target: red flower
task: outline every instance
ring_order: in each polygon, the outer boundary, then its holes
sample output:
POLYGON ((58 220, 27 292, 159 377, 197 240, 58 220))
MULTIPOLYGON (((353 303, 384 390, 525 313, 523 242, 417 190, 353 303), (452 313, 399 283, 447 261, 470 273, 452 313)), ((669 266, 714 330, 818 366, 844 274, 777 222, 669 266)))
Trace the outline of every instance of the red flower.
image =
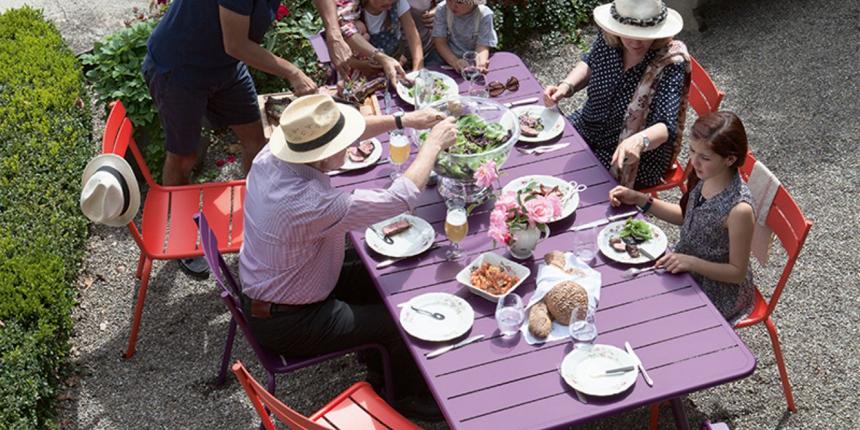
POLYGON ((215 163, 217 167, 221 167, 224 166, 225 162, 225 160, 221 159, 219 159, 215 161, 215 163))
POLYGON ((289 10, 286 5, 280 4, 276 14, 276 20, 279 21, 288 16, 289 16, 289 10))
POLYGON ((229 163, 233 163, 237 160, 236 159, 235 155, 229 155, 226 157, 226 161, 229 163))

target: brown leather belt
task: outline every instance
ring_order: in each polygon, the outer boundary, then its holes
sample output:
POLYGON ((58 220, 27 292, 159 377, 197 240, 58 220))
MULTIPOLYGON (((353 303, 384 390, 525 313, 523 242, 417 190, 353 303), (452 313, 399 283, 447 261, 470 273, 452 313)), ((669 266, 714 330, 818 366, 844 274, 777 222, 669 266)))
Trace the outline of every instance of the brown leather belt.
POLYGON ((242 294, 244 300, 249 302, 250 315, 255 318, 267 319, 272 317, 272 314, 294 310, 302 307, 305 305, 295 305, 272 303, 254 299, 252 299, 242 294))

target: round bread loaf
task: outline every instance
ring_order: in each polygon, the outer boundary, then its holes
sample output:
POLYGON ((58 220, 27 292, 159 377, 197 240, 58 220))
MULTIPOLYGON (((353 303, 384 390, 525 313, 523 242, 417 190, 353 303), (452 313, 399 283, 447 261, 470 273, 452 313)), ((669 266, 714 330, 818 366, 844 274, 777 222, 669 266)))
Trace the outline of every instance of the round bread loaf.
POLYGON ((579 317, 584 318, 588 301, 588 295, 584 288, 578 284, 572 281, 564 281, 555 285, 542 300, 546 303, 548 311, 552 319, 566 325, 569 324, 572 311, 576 306, 580 306, 580 312, 579 317))

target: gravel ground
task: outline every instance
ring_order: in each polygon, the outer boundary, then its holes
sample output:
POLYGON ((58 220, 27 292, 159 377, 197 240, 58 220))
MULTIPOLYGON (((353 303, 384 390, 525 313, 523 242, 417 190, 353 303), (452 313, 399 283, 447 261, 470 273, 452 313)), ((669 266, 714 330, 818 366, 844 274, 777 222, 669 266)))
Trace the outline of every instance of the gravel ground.
MULTIPOLYGON (((750 378, 690 395, 685 405, 693 425, 706 418, 728 422, 732 428, 749 429, 859 428, 857 390, 859 361, 852 346, 858 326, 857 276, 860 263, 843 250, 860 249, 860 239, 843 231, 839 225, 857 225, 856 205, 848 195, 860 186, 857 170, 860 159, 850 139, 860 134, 857 124, 858 69, 856 54, 860 37, 860 8, 856 3, 833 0, 816 1, 814 11, 802 0, 727 0, 701 9, 708 29, 702 34, 682 34, 681 38, 727 94, 722 108, 736 111, 746 124, 753 152, 776 173, 815 224, 775 315, 799 410, 798 414, 787 414, 770 341, 762 326, 741 330, 739 334, 759 359, 757 371, 750 378)), ((60 401, 59 414, 64 429, 255 428, 258 422, 240 386, 233 379, 224 387, 213 386, 229 315, 217 299, 214 281, 197 282, 181 272, 175 262, 154 264, 136 357, 126 361, 119 358, 127 338, 134 295, 137 248, 125 230, 93 226, 80 282, 80 304, 74 312, 75 325, 73 361, 74 372, 60 401)), ((348 357, 278 378, 277 396, 301 412, 311 413, 351 383, 364 378, 364 369, 348 357)), ((544 84, 559 82, 580 53, 575 46, 548 48, 534 45, 524 56, 544 84)), ((642 409, 584 426, 583 428, 645 428, 648 412, 642 409)), ((768 269, 755 267, 758 282, 768 293, 779 276, 779 255, 768 269)), ((259 378, 263 373, 240 335, 233 353, 259 378)), ((88 35, 68 34, 73 46, 84 46, 94 40, 88 35)), ((661 417, 662 428, 672 428, 667 409, 661 417)), ((444 423, 418 423, 432 429, 448 428, 444 423)), ((221 175, 235 174, 237 164, 231 164, 221 175)), ((217 148, 206 162, 209 169, 218 153, 217 148)), ((567 109, 577 106, 582 98, 568 102, 567 109)), ((65 7, 81 6, 72 0, 65 7)))

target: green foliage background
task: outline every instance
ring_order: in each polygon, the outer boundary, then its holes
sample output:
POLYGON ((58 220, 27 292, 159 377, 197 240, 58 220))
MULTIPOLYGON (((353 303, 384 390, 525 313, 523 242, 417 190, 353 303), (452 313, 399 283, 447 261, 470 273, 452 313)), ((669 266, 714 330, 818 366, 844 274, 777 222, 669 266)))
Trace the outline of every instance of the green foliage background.
POLYGON ((45 21, 40 11, 26 7, 0 14, 0 143, 0 231, 0 382, 0 428, 17 429, 56 428, 52 407, 61 369, 69 350, 68 340, 72 326, 70 315, 74 300, 73 282, 80 266, 87 233, 87 222, 79 212, 80 173, 93 153, 88 95, 84 91, 81 68, 53 25, 45 21))

